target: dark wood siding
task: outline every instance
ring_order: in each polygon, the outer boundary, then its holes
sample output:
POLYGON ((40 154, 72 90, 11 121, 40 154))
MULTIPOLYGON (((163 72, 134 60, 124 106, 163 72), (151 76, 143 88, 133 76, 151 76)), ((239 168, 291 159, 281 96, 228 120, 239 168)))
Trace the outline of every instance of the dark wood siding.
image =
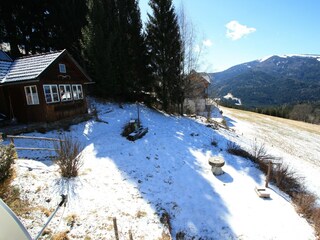
POLYGON ((10 108, 12 108, 11 112, 10 117, 14 117, 20 122, 34 122, 43 121, 44 117, 43 104, 40 100, 39 104, 35 105, 28 105, 27 102, 24 87, 27 86, 34 86, 34 84, 37 88, 38 94, 39 97, 39 91, 40 91, 38 83, 23 83, 25 84, 21 84, 9 85, 4 87, 5 94, 10 108), (13 116, 11 116, 12 114, 13 112, 13 116), (11 100, 11 105, 10 103, 11 100))
POLYGON ((69 55, 64 55, 56 60, 41 76, 40 83, 41 81, 41 100, 43 101, 46 114, 45 119, 47 121, 54 121, 69 117, 70 117, 85 113, 87 112, 87 108, 84 82, 88 81, 85 76, 68 56, 69 55), (57 85, 61 85, 66 84, 71 86, 74 84, 81 84, 83 91, 83 99, 73 100, 64 102, 60 101, 55 103, 46 103, 44 93, 43 86, 44 84, 57 85), (59 73, 59 64, 65 64, 66 68, 66 73, 59 73))

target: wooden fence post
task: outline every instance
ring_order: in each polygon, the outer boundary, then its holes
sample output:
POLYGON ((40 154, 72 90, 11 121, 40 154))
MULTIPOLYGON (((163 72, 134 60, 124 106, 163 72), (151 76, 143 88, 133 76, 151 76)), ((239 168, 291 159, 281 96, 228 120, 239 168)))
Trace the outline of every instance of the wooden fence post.
POLYGON ((133 240, 132 233, 130 229, 129 232, 129 240, 133 240))
POLYGON ((113 223, 114 227, 115 235, 116 240, 119 240, 119 236, 118 232, 117 221, 115 217, 113 219, 113 223))
POLYGON ((268 163, 268 168, 266 180, 265 187, 268 188, 268 184, 270 180, 271 170, 271 164, 272 164, 270 160, 268 163))

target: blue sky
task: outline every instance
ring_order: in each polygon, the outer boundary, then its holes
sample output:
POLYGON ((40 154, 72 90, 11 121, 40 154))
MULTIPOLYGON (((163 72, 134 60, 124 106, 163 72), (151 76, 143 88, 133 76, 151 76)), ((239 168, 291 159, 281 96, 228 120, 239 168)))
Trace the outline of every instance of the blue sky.
MULTIPOLYGON (((320 54, 320 0, 172 0, 178 13, 182 2, 184 6, 185 12, 192 22, 196 29, 197 35, 197 44, 202 45, 202 56, 200 62, 200 71, 214 72, 223 70, 238 64, 262 58, 267 56, 276 54, 280 55, 285 54, 320 54)), ((140 0, 140 8, 143 22, 147 21, 146 12, 151 12, 148 4, 149 0, 140 0)))

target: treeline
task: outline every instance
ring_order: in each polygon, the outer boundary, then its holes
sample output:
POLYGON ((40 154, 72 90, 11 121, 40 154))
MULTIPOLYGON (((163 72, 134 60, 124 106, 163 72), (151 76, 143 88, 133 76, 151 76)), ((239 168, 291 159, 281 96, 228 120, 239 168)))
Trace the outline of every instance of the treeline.
POLYGON ((177 14, 171 0, 150 0, 149 4, 152 12, 148 14, 145 30, 142 25, 138 0, 30 0, 1 0, 0 5, 0 46, 4 49, 9 46, 9 54, 14 58, 24 55, 46 52, 56 50, 67 49, 87 71, 95 83, 95 94, 100 97, 123 101, 135 101, 147 98, 155 101, 161 105, 165 111, 180 111, 184 99, 185 71, 184 73, 185 45, 181 32, 182 26, 179 26, 177 14))
POLYGON ((278 117, 295 120, 306 122, 314 124, 320 124, 320 102, 310 102, 294 104, 287 104, 279 106, 261 107, 254 108, 250 108, 242 106, 238 106, 226 101, 222 101, 220 104, 227 107, 243 110, 255 112, 262 114, 278 117))

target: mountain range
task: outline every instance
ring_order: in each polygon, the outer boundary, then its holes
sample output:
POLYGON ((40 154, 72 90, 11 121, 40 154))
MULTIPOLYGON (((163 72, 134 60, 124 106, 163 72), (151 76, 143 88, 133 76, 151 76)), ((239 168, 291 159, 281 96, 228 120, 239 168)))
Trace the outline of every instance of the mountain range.
POLYGON ((233 96, 234 99, 240 99, 243 106, 249 108, 268 106, 275 106, 285 104, 293 104, 301 102, 320 101, 320 55, 274 55, 261 59, 237 65, 221 72, 213 73, 209 74, 212 83, 210 89, 214 93, 214 97, 233 96))

